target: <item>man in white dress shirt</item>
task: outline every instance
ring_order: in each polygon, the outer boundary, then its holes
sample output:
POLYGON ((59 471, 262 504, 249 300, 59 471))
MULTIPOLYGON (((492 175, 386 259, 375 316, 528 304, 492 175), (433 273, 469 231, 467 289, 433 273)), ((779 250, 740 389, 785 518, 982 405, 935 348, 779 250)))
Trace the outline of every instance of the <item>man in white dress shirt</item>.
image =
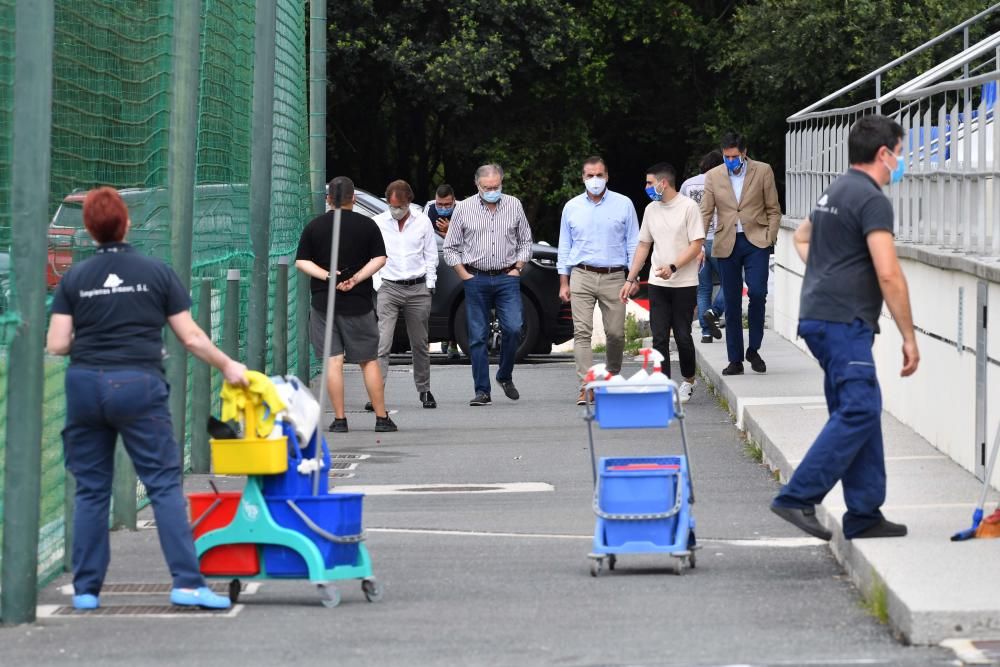
POLYGON ((388 184, 385 195, 389 208, 373 218, 382 234, 386 248, 387 260, 380 273, 382 281, 377 297, 377 309, 379 332, 379 362, 384 382, 387 377, 390 353, 397 321, 401 313, 404 318, 412 354, 414 380, 423 408, 436 408, 436 401, 430 390, 430 357, 428 343, 429 318, 438 262, 438 249, 434 228, 429 218, 416 207, 411 207, 414 196, 411 186, 401 179, 388 184))

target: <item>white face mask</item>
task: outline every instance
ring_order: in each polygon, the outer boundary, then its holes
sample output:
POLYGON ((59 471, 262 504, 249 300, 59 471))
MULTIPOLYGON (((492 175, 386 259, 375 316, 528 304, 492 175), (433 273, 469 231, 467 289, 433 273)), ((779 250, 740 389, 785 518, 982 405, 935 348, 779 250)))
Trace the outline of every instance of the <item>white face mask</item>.
POLYGON ((409 206, 400 207, 396 207, 390 206, 389 211, 391 216, 394 220, 399 221, 403 219, 408 214, 409 206))
POLYGON ((585 180, 585 187, 590 194, 596 196, 604 192, 606 188, 607 180, 604 178, 597 176, 593 176, 585 180))

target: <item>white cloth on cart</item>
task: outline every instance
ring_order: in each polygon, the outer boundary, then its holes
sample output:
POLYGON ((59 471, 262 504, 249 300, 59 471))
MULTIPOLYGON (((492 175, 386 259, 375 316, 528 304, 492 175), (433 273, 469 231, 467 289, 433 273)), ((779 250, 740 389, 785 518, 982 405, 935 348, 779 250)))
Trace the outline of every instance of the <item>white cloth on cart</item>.
MULTIPOLYGON (((279 395, 286 404, 286 409, 277 414, 277 418, 292 425, 296 433, 300 450, 306 447, 319 425, 320 413, 320 407, 318 402, 307 385, 296 377, 291 375, 284 376, 272 376, 271 379, 279 395)), ((276 425, 276 429, 280 432, 280 425, 276 425)))

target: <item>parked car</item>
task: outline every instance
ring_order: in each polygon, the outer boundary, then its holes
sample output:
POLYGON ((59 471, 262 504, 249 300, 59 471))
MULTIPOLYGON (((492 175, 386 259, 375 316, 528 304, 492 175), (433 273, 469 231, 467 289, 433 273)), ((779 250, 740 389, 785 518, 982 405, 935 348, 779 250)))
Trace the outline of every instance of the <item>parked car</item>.
MULTIPOLYGON (((233 236, 246 236, 246 227, 238 222, 248 220, 246 185, 208 184, 196 186, 194 202, 195 222, 193 231, 195 261, 199 253, 222 254, 231 251, 233 236)), ((141 248, 144 253, 164 259, 169 257, 170 243, 169 194, 167 188, 125 188, 118 191, 128 208, 132 226, 128 236, 129 242, 141 248)), ((85 255, 93 249, 93 243, 83 224, 82 203, 87 191, 78 191, 65 196, 53 217, 48 230, 48 251, 47 284, 50 290, 55 288, 64 273, 73 263, 74 252, 85 255)))
MULTIPOLYGON (((573 337, 572 313, 568 304, 563 304, 558 297, 559 280, 556 268, 557 248, 535 242, 532 246, 532 260, 524 268, 521 278, 523 321, 521 339, 516 358, 521 362, 529 354, 549 354, 553 344, 560 344, 573 337)), ((435 293, 433 297, 429 325, 429 338, 431 342, 456 341, 467 356, 469 347, 463 285, 461 280, 452 268, 446 264, 440 255, 443 239, 436 235, 439 251, 439 260, 435 293)), ((372 217, 387 209, 388 205, 384 200, 364 190, 356 189, 356 211, 372 217)), ((491 317, 490 328, 491 332, 488 343, 491 354, 498 353, 501 332, 495 317, 491 317)), ((409 344, 401 318, 394 339, 394 351, 406 351, 409 344)), ((413 205, 414 212, 421 209, 413 205)))

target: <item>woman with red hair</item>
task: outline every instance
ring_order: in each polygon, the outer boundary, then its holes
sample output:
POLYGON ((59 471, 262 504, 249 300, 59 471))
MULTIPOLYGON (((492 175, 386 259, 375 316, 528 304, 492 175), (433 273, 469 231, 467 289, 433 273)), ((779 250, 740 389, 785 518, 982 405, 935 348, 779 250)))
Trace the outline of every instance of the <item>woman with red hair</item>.
POLYGON ((171 601, 178 605, 222 609, 230 607, 230 600, 211 591, 200 573, 183 495, 181 451, 174 437, 168 403, 169 391, 164 374, 162 329, 167 323, 188 351, 221 371, 227 382, 246 385, 246 367, 221 352, 190 316, 191 298, 173 270, 162 262, 142 255, 124 241, 130 226, 127 208, 116 190, 105 186, 88 192, 83 202, 84 225, 98 246, 95 256, 71 267, 63 277, 54 296, 47 340, 48 353, 71 356, 65 379, 66 421, 62 432, 66 467, 76 479, 73 552, 74 607, 81 610, 99 607, 99 595, 110 559, 108 520, 116 438, 120 435, 153 507, 161 547, 173 578, 171 601))

